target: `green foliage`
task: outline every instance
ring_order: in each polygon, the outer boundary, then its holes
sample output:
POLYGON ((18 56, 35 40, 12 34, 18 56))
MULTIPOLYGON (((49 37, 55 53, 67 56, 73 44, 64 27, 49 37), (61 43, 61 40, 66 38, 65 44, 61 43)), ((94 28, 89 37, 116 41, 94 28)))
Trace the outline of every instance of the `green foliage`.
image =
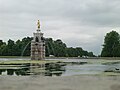
POLYGON ((102 48, 101 56, 104 57, 119 57, 120 55, 120 35, 115 31, 111 31, 111 32, 106 34, 104 41, 103 50, 102 48))
MULTIPOLYGON (((81 47, 71 48, 73 47, 68 48, 65 43, 61 42, 63 41, 59 39, 55 40, 51 39, 53 38, 46 38, 45 41, 46 56, 48 56, 52 55, 56 57, 76 57, 80 56, 80 57, 84 56, 88 56, 92 57, 94 56, 92 52, 90 52, 84 51, 81 47)), ((10 39, 8 40, 7 44, 1 40, 0 41, 0 56, 19 56, 23 55, 24 56, 30 56, 31 43, 30 43, 33 38, 31 37, 26 37, 21 40, 17 40, 16 42, 10 39)))
POLYGON ((81 56, 79 57, 86 56, 92 57, 96 56, 92 54, 94 53, 85 51, 80 47, 73 48, 73 47, 68 48, 65 43, 64 43, 59 39, 55 40, 55 41, 51 39, 53 38, 46 38, 46 56, 53 55, 57 57, 76 57, 81 56))
POLYGON ((3 43, 1 39, 0 43, 0 56, 21 56, 22 53, 27 44, 29 44, 26 49, 23 55, 26 56, 30 56, 30 43, 32 39, 33 38, 27 37, 26 37, 21 40, 23 41, 17 40, 15 43, 13 40, 9 39, 6 45, 4 42, 3 43))
POLYGON ((78 57, 79 56, 80 57, 85 56, 94 57, 93 53, 91 52, 86 51, 84 50, 80 47, 76 47, 76 48, 71 47, 66 49, 68 50, 65 52, 67 52, 67 56, 72 57, 78 57))

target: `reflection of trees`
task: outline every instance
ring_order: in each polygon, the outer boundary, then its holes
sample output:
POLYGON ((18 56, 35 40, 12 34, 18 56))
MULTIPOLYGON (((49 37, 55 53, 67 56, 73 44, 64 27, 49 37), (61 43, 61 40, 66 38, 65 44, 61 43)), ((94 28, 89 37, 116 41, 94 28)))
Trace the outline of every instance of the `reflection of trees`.
POLYGON ((9 75, 14 75, 14 73, 19 76, 19 75, 23 75, 21 76, 26 75, 28 74, 26 73, 28 69, 29 68, 23 68, 21 69, 0 69, 0 74, 1 76, 3 71, 4 73, 6 70, 8 76, 9 75))
POLYGON ((17 69, 16 68, 15 73, 17 76, 22 75, 23 76, 28 75, 27 72, 29 69, 30 68, 23 68, 21 69, 17 69))
POLYGON ((4 69, 0 69, 0 76, 2 73, 3 72, 7 71, 4 69))
POLYGON ((56 73, 56 76, 61 76, 62 75, 62 71, 61 73, 56 73))
POLYGON ((40 75, 44 76, 45 72, 45 64, 33 63, 34 64, 30 64, 29 70, 29 74, 34 75, 40 75))
POLYGON ((3 74, 9 75, 15 75, 19 76, 22 75, 20 76, 33 75, 38 75, 47 76, 51 76, 56 75, 57 76, 61 76, 62 74, 65 70, 64 66, 63 66, 58 63, 49 63, 45 64, 25 64, 25 66, 12 69, 0 69, 0 75, 2 75, 4 71, 6 73, 3 74))
POLYGON ((10 69, 7 69, 7 75, 13 75, 14 74, 14 70, 10 69))
POLYGON ((48 63, 45 65, 45 69, 46 71, 45 76, 51 76, 56 75, 57 76, 61 76, 62 74, 65 70, 65 68, 61 65, 58 63, 48 63))

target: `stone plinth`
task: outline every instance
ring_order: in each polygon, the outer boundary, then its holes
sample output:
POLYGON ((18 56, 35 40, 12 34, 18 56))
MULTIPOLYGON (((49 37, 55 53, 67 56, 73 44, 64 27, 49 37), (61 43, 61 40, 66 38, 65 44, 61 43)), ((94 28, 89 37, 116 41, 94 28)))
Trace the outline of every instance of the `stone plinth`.
POLYGON ((31 42, 31 60, 44 60, 45 58, 45 41, 43 37, 43 33, 40 33, 42 32, 38 29, 36 33, 33 33, 34 36, 32 41, 31 42))

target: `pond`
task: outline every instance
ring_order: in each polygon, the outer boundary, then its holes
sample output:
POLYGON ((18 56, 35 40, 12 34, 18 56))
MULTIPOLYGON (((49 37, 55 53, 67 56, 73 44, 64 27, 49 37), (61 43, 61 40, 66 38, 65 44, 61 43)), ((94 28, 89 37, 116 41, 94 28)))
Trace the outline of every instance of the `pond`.
MULTIPOLYGON (((64 76, 81 75, 120 75, 120 61, 118 60, 108 60, 92 59, 53 59, 57 61, 58 61, 58 62, 54 63, 38 64, 25 63, 13 64, 7 64, 1 63, 0 66, 0 75, 3 76, 7 75, 16 76, 27 76, 32 75, 49 76, 64 76), (59 61, 61 61, 60 63, 59 61)), ((14 60, 18 59, 16 60, 23 60, 25 59, 17 58, 0 58, 0 61, 14 60)), ((28 58, 27 58, 28 60, 30 59, 28 58)), ((52 60, 50 59, 49 59, 47 60, 52 60)))

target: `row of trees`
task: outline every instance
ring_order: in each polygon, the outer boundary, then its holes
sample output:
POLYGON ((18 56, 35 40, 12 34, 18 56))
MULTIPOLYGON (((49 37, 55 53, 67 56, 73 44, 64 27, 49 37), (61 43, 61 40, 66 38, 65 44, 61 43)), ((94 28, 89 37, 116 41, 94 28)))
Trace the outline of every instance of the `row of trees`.
MULTIPOLYGON (((92 57, 94 56, 92 52, 89 52, 84 50, 80 47, 73 48, 73 47, 68 48, 65 43, 61 42, 63 41, 59 39, 55 40, 51 39, 53 38, 47 38, 45 39, 46 45, 45 43, 46 47, 46 56, 53 55, 57 57, 71 57, 86 56, 92 57)), ((26 37, 21 40, 17 40, 16 42, 10 39, 9 39, 7 43, 6 43, 1 40, 0 41, 0 56, 22 56, 20 55, 26 56, 30 56, 31 43, 30 43, 32 39, 32 37, 26 37)))
POLYGON ((120 57, 120 37, 119 33, 115 31, 110 31, 112 32, 107 33, 104 40, 103 48, 101 54, 102 57, 120 57))
POLYGON ((13 40, 9 39, 7 43, 6 43, 1 40, 0 41, 0 56, 19 56, 23 54, 21 53, 24 53, 24 56, 29 56, 30 54, 30 44, 29 44, 32 39, 33 38, 27 37, 25 38, 24 38, 20 41, 21 40, 17 40, 15 43, 13 40), (25 48, 25 46, 26 48, 27 49, 23 52, 23 51, 25 48), (26 46, 27 44, 28 45, 27 48, 26 46))
POLYGON ((53 55, 57 57, 76 57, 81 56, 79 57, 86 56, 93 57, 96 55, 93 55, 93 52, 89 52, 84 50, 80 47, 72 48, 74 47, 67 47, 65 43, 64 43, 59 39, 55 40, 57 41, 52 40, 52 38, 47 38, 46 41, 46 56, 53 55))

